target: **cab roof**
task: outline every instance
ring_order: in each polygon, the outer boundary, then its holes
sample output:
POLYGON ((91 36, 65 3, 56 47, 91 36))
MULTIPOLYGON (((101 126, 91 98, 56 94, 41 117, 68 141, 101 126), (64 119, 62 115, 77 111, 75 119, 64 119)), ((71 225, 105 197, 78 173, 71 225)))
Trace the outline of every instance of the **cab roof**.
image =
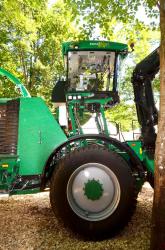
POLYGON ((85 41, 78 41, 64 42, 62 45, 62 50, 63 56, 67 54, 69 50, 70 51, 82 51, 86 50, 101 51, 113 51, 121 53, 123 52, 127 52, 128 50, 128 45, 126 44, 115 42, 106 41, 94 40, 89 40, 85 41))

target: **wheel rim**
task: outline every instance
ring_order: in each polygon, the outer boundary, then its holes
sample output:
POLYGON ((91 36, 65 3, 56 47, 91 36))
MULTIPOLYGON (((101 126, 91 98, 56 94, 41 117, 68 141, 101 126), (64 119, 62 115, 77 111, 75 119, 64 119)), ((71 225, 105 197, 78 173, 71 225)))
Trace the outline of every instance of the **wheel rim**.
POLYGON ((112 170, 102 164, 98 163, 88 163, 83 165, 82 165, 75 170, 70 177, 67 186, 67 199, 72 210, 80 217, 86 220, 91 221, 99 221, 105 219, 111 215, 116 209, 119 203, 121 194, 120 185, 116 176, 112 170))

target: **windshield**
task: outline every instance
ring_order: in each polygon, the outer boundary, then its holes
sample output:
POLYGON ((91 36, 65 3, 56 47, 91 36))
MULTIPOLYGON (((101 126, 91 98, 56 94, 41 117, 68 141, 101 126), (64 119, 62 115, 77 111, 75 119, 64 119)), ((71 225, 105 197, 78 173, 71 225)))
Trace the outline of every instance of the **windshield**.
POLYGON ((69 52, 68 55, 68 76, 69 88, 72 90, 83 91, 85 90, 89 91, 93 90, 98 91, 106 91, 110 90, 111 87, 112 89, 114 73, 115 56, 115 52, 105 51, 75 51, 73 52, 69 52))

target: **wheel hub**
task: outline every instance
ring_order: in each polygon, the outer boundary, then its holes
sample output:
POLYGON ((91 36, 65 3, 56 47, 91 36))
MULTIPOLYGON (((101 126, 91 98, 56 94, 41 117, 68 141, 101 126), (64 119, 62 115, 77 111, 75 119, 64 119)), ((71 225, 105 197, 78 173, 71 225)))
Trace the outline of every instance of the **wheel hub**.
POLYGON ((87 184, 86 182, 83 189, 84 191, 84 195, 86 195, 88 199, 95 201, 93 200, 99 200, 102 195, 103 195, 103 191, 104 191, 102 186, 104 186, 98 181, 100 180, 91 179, 93 180, 88 180, 87 184))
POLYGON ((120 186, 117 178, 115 174, 106 166, 99 163, 89 163, 82 165, 75 170, 70 177, 68 182, 67 189, 67 199, 72 210, 80 217, 87 220, 92 221, 98 221, 106 218, 115 211, 116 207, 117 207, 120 200, 120 186))

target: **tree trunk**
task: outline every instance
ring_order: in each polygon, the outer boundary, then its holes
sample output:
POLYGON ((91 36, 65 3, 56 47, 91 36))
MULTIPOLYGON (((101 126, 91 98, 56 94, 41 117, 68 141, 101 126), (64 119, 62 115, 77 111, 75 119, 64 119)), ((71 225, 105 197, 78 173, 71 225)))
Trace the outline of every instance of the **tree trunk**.
POLYGON ((153 224, 151 238, 151 250, 161 250, 165 249, 165 0, 160 0, 160 22, 161 36, 160 59, 160 109, 158 127, 158 132, 156 145, 155 158, 155 178, 154 199, 153 207, 152 222, 153 224))

